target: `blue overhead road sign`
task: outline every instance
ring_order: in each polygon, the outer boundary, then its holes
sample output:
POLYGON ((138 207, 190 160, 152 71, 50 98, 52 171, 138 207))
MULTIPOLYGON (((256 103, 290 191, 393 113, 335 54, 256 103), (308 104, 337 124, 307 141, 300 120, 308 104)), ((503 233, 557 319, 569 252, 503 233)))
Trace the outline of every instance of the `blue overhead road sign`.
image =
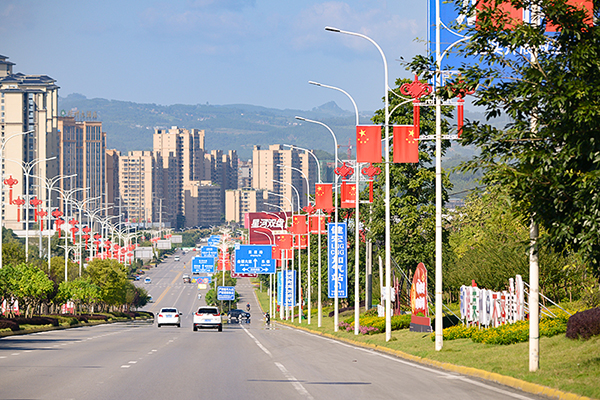
POLYGON ((200 250, 200 256, 203 257, 209 257, 218 258, 218 248, 214 246, 202 246, 200 250))
POLYGON ((191 270, 192 274, 207 273, 214 273, 215 263, 215 258, 211 257, 196 256, 192 260, 192 265, 191 270))
POLYGON ((239 249, 235 250, 235 263, 234 272, 239 273, 270 274, 275 273, 276 265, 275 260, 272 259, 272 245, 240 245, 239 249))
POLYGON ((235 287, 231 286, 218 286, 217 289, 217 300, 235 300, 235 287))

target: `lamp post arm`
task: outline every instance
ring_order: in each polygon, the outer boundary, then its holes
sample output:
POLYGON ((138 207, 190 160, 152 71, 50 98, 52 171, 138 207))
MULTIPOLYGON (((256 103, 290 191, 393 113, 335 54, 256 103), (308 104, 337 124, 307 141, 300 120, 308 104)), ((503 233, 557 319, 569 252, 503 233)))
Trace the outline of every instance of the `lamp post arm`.
POLYGON ((320 183, 322 183, 321 177, 321 173, 320 164, 318 159, 314 153, 313 151, 297 146, 293 145, 283 144, 283 146, 288 147, 292 148, 290 149, 296 148, 305 151, 313 156, 314 160, 315 159, 318 171, 319 184, 320 183))
POLYGON ((346 95, 351 101, 353 105, 355 111, 356 123, 357 127, 359 124, 359 116, 358 109, 356 103, 350 94, 348 93, 344 90, 340 88, 320 83, 312 81, 307 82, 311 84, 318 86, 327 88, 339 91, 346 95))

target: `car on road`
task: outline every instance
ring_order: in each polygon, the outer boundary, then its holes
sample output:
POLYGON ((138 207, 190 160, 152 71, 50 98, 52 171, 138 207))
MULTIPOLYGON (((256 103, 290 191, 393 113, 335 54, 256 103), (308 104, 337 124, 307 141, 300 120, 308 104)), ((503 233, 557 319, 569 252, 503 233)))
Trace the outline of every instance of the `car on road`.
POLYGON ((144 279, 144 283, 146 284, 150 284, 152 282, 151 278, 148 277, 144 279))
POLYGON ((191 279, 189 275, 184 275, 182 276, 183 280, 183 283, 191 283, 191 279))
POLYGON ((180 262, 180 257, 179 256, 175 256, 174 259, 174 261, 178 262, 179 260, 180 262))
POLYGON ((210 306, 201 306, 198 310, 194 315, 193 320, 193 330, 196 331, 202 328, 208 328, 217 329, 220 333, 222 330, 222 319, 218 307, 210 306))
POLYGON ((228 322, 231 323, 239 323, 243 322, 250 323, 251 314, 243 310, 239 309, 233 309, 228 312, 228 322))
POLYGON ((159 328, 164 325, 175 325, 180 328, 181 324, 181 320, 180 316, 183 315, 176 308, 172 307, 165 307, 167 308, 162 308, 159 312, 157 316, 157 324, 159 328))

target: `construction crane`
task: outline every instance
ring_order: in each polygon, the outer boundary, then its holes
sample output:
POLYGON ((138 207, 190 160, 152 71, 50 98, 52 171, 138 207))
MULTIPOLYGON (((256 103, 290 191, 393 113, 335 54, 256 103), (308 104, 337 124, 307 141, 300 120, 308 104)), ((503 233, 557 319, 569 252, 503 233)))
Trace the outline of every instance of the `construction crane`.
POLYGON ((352 159, 352 149, 353 147, 351 143, 351 138, 349 138, 348 141, 348 145, 338 145, 338 148, 347 148, 347 158, 348 160, 352 159))

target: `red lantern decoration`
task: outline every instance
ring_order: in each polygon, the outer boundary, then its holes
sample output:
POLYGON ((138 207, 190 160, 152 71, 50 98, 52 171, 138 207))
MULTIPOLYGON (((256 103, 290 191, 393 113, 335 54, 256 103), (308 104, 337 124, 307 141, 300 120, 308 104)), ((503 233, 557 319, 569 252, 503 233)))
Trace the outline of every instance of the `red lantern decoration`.
POLYGON ((66 222, 62 219, 58 218, 57 220, 56 218, 55 224, 59 233, 59 239, 61 236, 61 230, 60 225, 64 224, 66 222))
POLYGON ((43 210, 40 210, 38 213, 39 218, 40 216, 40 231, 43 231, 44 227, 44 217, 47 216, 47 212, 43 210))
POLYGON ((72 233, 72 239, 75 244, 76 238, 75 240, 75 235, 79 230, 80 229, 76 227, 72 227, 70 230, 72 233))
POLYGON ((38 206, 42 204, 42 200, 41 200, 36 197, 34 197, 34 198, 30 200, 30 204, 35 207, 34 216, 35 223, 36 222, 38 222, 38 218, 37 220, 38 214, 38 206))
POLYGON ((17 221, 18 222, 20 222, 21 210, 21 206, 25 204, 25 200, 20 198, 21 197, 18 197, 12 202, 18 206, 17 221))
POLYGON ((413 124, 418 130, 420 126, 420 98, 426 96, 432 93, 432 86, 424 82, 419 81, 418 76, 416 74, 413 82, 401 85, 400 90, 402 94, 413 97, 413 124))
POLYGON ((88 240, 90 239, 90 235, 89 234, 85 234, 81 237, 85 240, 85 247, 86 251, 88 248, 87 243, 88 245, 88 240))
POLYGON ((11 174, 11 176, 10 177, 4 180, 4 184, 8 186, 9 186, 9 204, 14 204, 13 201, 13 189, 12 189, 14 185, 18 184, 18 180, 14 179, 11 174))

